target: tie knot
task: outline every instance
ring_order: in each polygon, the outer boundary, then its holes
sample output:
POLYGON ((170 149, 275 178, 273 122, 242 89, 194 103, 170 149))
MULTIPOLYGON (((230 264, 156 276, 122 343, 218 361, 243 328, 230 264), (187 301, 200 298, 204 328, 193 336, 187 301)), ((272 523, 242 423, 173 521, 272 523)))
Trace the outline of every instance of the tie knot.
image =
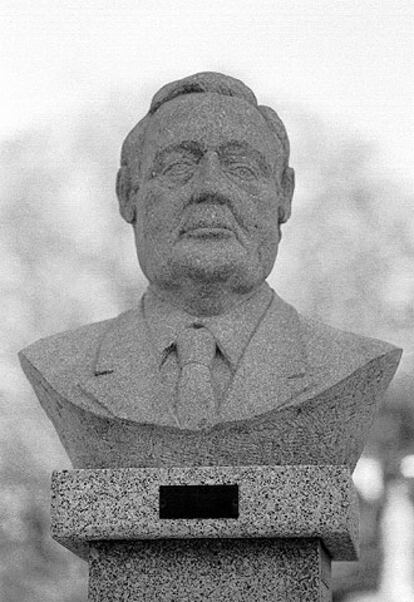
POLYGON ((195 326, 193 325, 182 330, 179 334, 176 340, 178 360, 181 368, 190 363, 197 363, 210 368, 216 352, 216 345, 215 338, 207 328, 203 326, 195 326))

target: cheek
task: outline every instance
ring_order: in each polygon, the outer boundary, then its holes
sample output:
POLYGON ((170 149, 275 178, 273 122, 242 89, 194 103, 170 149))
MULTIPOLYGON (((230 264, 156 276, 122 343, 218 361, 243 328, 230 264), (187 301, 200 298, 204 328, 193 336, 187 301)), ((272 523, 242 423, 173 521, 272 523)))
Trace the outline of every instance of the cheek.
POLYGON ((254 198, 254 202, 252 203, 251 224, 252 229, 256 232, 259 237, 278 237, 278 208, 277 195, 274 191, 273 193, 263 194, 263 193, 254 198))
POLYGON ((178 205, 173 196, 170 192, 162 190, 156 190, 150 189, 142 192, 137 200, 137 221, 140 222, 143 235, 153 235, 157 233, 165 233, 173 230, 176 226, 180 213, 178 205))

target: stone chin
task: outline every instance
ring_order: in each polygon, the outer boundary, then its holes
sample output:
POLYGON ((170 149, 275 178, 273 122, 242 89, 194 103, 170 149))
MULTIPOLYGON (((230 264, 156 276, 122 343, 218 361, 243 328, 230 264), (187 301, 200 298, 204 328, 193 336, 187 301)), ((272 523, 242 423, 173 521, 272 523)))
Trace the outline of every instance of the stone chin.
POLYGON ((223 286, 227 289, 242 293, 248 292, 259 286, 265 279, 270 271, 265 269, 258 252, 251 254, 237 240, 217 240, 195 239, 189 237, 179 241, 174 245, 171 253, 166 257, 164 262, 156 264, 150 259, 146 264, 141 266, 149 281, 165 288, 177 289, 185 282, 192 281, 196 284, 223 286))

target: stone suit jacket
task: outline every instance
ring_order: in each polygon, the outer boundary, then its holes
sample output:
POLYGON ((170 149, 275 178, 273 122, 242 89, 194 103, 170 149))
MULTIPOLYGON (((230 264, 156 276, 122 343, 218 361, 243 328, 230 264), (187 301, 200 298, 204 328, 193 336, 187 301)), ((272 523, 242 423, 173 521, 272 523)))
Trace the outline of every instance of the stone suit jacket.
POLYGON ((322 463, 354 465, 361 452, 380 398, 396 370, 401 352, 398 348, 382 341, 343 332, 302 316, 291 306, 274 294, 272 302, 244 352, 220 409, 216 425, 205 431, 188 431, 177 428, 168 394, 162 382, 141 308, 128 311, 113 319, 89 325, 40 340, 21 351, 19 355, 22 366, 44 409, 52 421, 75 467, 155 466, 172 464, 199 465, 219 464, 322 463))

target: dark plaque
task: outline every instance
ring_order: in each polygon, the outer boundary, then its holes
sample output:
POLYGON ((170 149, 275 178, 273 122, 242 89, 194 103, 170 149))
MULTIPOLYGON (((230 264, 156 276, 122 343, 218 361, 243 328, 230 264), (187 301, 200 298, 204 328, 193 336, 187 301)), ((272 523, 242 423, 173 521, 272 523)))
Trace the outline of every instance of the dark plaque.
POLYGON ((159 517, 162 519, 214 519, 221 518, 223 519, 239 517, 238 494, 238 485, 162 485, 159 489, 159 517))

